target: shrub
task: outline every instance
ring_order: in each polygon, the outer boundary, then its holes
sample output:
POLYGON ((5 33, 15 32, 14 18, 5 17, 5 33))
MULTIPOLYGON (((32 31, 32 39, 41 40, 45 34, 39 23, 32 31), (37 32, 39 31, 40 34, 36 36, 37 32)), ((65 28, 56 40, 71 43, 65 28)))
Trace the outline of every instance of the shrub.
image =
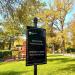
POLYGON ((0 50, 0 60, 2 60, 12 57, 12 51, 10 50, 0 50))
POLYGON ((75 48, 67 48, 66 52, 67 50, 67 53, 74 52, 75 52, 75 48))

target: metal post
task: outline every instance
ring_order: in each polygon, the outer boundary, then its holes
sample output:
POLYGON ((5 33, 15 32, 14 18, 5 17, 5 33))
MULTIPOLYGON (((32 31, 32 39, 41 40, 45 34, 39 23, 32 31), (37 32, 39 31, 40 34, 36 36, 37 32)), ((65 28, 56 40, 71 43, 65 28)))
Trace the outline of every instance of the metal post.
POLYGON ((34 64, 34 75, 37 75, 37 66, 38 65, 34 64))
POLYGON ((36 16, 34 19, 34 25, 37 29, 37 24, 38 20, 36 16))
MULTIPOLYGON (((37 64, 34 64, 34 75, 37 75, 37 64)), ((37 29, 37 24, 38 20, 36 16, 34 19, 34 25, 37 29)))

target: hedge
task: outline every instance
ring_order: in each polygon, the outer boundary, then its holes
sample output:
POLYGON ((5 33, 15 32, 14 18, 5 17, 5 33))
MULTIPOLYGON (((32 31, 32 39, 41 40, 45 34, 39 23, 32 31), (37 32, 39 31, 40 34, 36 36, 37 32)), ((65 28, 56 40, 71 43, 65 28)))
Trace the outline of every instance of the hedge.
POLYGON ((12 51, 10 50, 0 50, 0 61, 1 61, 10 57, 12 57, 12 51))
POLYGON ((74 52, 75 52, 75 48, 68 48, 66 49, 67 53, 74 52))

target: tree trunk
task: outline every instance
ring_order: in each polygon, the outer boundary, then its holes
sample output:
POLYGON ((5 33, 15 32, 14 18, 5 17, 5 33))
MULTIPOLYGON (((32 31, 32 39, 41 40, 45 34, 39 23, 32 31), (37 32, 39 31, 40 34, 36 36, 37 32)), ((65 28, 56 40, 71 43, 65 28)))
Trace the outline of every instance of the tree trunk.
POLYGON ((5 48, 5 39, 3 42, 3 47, 2 45, 3 49, 2 47, 3 51, 5 48))
POLYGON ((63 35, 62 36, 62 40, 61 49, 61 54, 62 52, 64 56, 65 50, 65 41, 63 35))
POLYGON ((55 54, 55 48, 53 43, 52 46, 52 53, 55 54))
POLYGON ((11 40, 9 43, 9 50, 11 50, 11 40))

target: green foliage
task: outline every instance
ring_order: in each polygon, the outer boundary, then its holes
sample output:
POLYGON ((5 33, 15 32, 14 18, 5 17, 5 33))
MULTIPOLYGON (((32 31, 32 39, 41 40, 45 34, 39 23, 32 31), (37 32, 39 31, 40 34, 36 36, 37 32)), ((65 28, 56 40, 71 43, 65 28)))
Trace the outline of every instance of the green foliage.
POLYGON ((68 48, 66 49, 67 53, 75 52, 75 48, 68 48))
POLYGON ((12 56, 18 57, 19 51, 17 50, 13 50, 12 52, 12 56))
POLYGON ((8 50, 1 50, 0 53, 0 59, 3 60, 8 58, 12 56, 12 51, 8 50))

